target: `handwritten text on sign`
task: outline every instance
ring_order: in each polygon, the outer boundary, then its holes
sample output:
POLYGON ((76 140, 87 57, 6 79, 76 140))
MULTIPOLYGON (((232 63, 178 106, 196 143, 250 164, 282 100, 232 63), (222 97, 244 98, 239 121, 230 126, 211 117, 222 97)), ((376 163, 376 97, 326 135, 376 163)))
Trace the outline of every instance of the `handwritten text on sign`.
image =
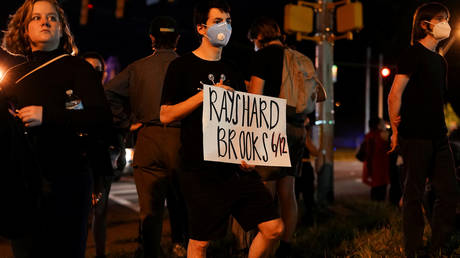
POLYGON ((277 166, 291 167, 288 146, 286 134, 286 100, 282 99, 253 94, 245 93, 237 91, 228 91, 218 87, 208 85, 204 85, 203 116, 203 136, 204 160, 232 163, 236 163, 240 164, 242 159, 252 165, 277 166))

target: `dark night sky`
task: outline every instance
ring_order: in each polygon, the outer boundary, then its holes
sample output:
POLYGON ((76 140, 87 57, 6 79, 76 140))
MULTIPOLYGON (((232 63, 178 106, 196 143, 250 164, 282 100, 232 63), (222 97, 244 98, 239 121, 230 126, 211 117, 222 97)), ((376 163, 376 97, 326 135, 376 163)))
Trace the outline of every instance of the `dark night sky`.
MULTIPOLYGON (((336 146, 353 146, 357 138, 362 137, 364 121, 364 109, 365 55, 367 47, 372 47, 372 64, 377 64, 378 54, 383 53, 385 65, 395 65, 399 55, 409 44, 412 15, 417 6, 428 1, 414 0, 363 0, 364 18, 364 29, 357 33, 353 41, 340 40, 336 42, 334 49, 335 62, 339 68, 338 80, 334 87, 335 101, 341 102, 341 106, 336 109, 336 146)), ((96 51, 107 57, 111 55, 118 56, 123 67, 133 61, 151 53, 147 31, 149 20, 158 15, 169 15, 178 20, 182 36, 178 48, 180 54, 194 49, 198 44, 192 27, 192 8, 195 1, 189 0, 175 0, 173 4, 163 0, 158 4, 147 7, 144 0, 126 0, 125 18, 118 20, 114 18, 115 0, 89 0, 94 6, 90 13, 88 26, 79 26, 80 0, 61 0, 81 52, 96 51)), ((224 49, 224 56, 231 57, 242 67, 247 67, 253 47, 247 39, 246 34, 252 20, 260 15, 274 17, 282 26, 284 5, 296 1, 229 0, 232 10, 233 33, 229 46, 224 49)), ((455 109, 460 111, 460 73, 456 72, 460 67, 460 39, 446 56, 449 64, 449 86, 451 101, 455 109)), ((13 13, 22 4, 23 0, 8 0, 3 2, 0 11, 0 26, 2 30, 6 29, 8 15, 13 13)), ((311 42, 297 42, 289 36, 287 42, 313 59, 315 45, 311 42)), ((441 0, 452 12, 451 26, 455 29, 460 10, 460 0, 441 0)), ((372 113, 377 114, 377 68, 372 68, 372 113)), ((391 85, 392 77, 385 79, 385 90, 388 91, 391 85)), ((0 63, 11 63, 11 59, 2 54, 0 63)))

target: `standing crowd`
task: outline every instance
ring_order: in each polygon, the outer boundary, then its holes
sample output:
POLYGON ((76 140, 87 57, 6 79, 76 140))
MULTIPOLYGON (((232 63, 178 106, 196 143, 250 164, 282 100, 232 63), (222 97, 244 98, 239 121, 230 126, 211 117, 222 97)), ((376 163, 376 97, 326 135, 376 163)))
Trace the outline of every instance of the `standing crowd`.
MULTIPOLYGON (((164 257, 166 252, 181 257, 205 257, 210 241, 225 237, 232 217, 246 231, 254 231, 247 255, 251 257, 292 257, 291 240, 298 223, 297 194, 303 193, 307 224, 313 224, 311 214, 314 204, 314 175, 310 157, 320 153, 311 140, 312 106, 326 98, 326 93, 316 78, 312 61, 286 46, 279 26, 272 18, 257 18, 250 27, 248 37, 256 51, 246 78, 240 68, 221 57, 232 33, 231 6, 224 0, 198 1, 193 12, 194 27, 200 42, 199 47, 180 57, 175 50, 180 37, 176 21, 172 17, 160 16, 152 20, 148 35, 152 43, 153 54, 132 63, 107 83, 104 60, 98 53, 87 53, 80 56, 64 13, 56 0, 26 0, 12 17, 2 40, 2 48, 11 54, 26 57, 24 62, 9 69, 0 83, 0 140, 6 147, 1 149, 0 157, 9 172, 0 185, 0 194, 8 197, 4 202, 8 209, 0 215, 0 234, 10 239, 15 257, 85 257, 89 216, 96 246, 96 257, 105 257, 106 225, 108 198, 117 157, 124 147, 120 140, 127 133, 137 134, 133 164, 135 181, 139 202, 139 247, 136 253, 142 257, 164 257), (239 164, 205 161, 203 157, 203 83, 231 91, 240 91, 287 99, 286 128, 291 166, 287 168, 254 166, 243 161, 239 164), (166 251, 159 248, 166 201, 171 223, 172 250, 166 251), (308 80, 306 90, 292 79, 299 68, 289 64, 303 57, 308 80), (305 98, 292 100, 289 95, 293 92, 305 94, 305 98)), ((406 254, 418 255, 422 247, 423 220, 421 206, 426 181, 430 182, 435 195, 431 224, 433 229, 433 248, 441 251, 453 227, 457 190, 455 182, 453 158, 447 140, 442 106, 445 102, 446 80, 446 62, 436 51, 437 43, 445 38, 450 13, 442 4, 430 3, 419 8, 414 16, 413 43, 401 60, 389 98, 389 111, 393 132, 391 139, 392 152, 399 144, 404 164, 403 218, 406 254), (422 129, 416 127, 427 117, 434 122, 422 129)), ((384 199, 389 178, 381 172, 389 162, 385 148, 387 135, 378 130, 380 120, 366 139, 374 145, 366 149, 368 154, 365 167, 372 177, 372 196, 377 200, 384 199)))

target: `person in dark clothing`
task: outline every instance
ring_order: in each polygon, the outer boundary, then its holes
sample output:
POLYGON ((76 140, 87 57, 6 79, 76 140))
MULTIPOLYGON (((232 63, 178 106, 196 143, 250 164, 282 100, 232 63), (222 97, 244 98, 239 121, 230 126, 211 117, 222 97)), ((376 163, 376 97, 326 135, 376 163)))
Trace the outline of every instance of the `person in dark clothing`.
POLYGON ((319 151, 317 147, 313 144, 312 139, 312 125, 308 117, 305 121, 306 134, 305 147, 303 156, 302 160, 301 173, 300 177, 296 180, 295 185, 296 195, 299 200, 299 193, 302 193, 303 201, 305 209, 303 214, 303 218, 298 221, 308 226, 312 226, 314 222, 313 213, 315 206, 315 172, 311 162, 314 160, 312 156, 316 157, 319 155, 319 151))
POLYGON ((446 80, 447 66, 445 59, 435 51, 439 42, 449 37, 450 32, 448 8, 439 3, 427 3, 418 8, 413 18, 412 39, 411 45, 408 50, 404 52, 397 67, 397 72, 388 98, 389 112, 393 133, 391 137, 391 152, 399 145, 403 160, 404 187, 403 194, 403 224, 405 252, 409 256, 419 255, 423 247, 424 218, 422 212, 422 203, 425 185, 428 177, 436 194, 436 199, 432 216, 432 249, 436 252, 444 247, 448 240, 454 227, 455 211, 458 195, 454 169, 454 161, 447 137, 447 131, 443 109, 446 100, 447 84, 446 80))
POLYGON ((389 146, 389 134, 385 129, 385 123, 383 119, 377 117, 373 117, 369 121, 370 132, 366 134, 364 139, 366 152, 365 159, 363 163, 363 182, 367 184, 371 187, 370 196, 371 200, 376 201, 385 201, 387 193, 387 187, 390 182, 390 161, 388 152, 389 146))
MULTIPOLYGON (((16 135, 17 142, 27 141, 31 160, 25 162, 37 162, 35 173, 40 173, 40 201, 36 213, 28 215, 26 223, 30 222, 24 233, 12 239, 13 254, 17 257, 84 257, 86 244, 88 215, 90 206, 92 182, 88 157, 95 138, 109 125, 111 120, 110 111, 106 102, 100 80, 90 65, 80 58, 72 56, 78 52, 63 11, 55 0, 26 0, 11 18, 7 31, 4 36, 2 47, 10 53, 25 56, 27 61, 8 70, 0 86, 5 97, 9 104, 9 112, 23 128, 22 137, 16 135)), ((6 121, 1 121, 0 126, 4 126, 6 121)))
MULTIPOLYGON (((291 252, 290 242, 297 225, 297 204, 295 194, 295 177, 299 176, 300 169, 306 138, 306 130, 304 125, 308 112, 304 111, 297 113, 295 103, 294 106, 290 105, 286 105, 286 130, 290 160, 292 167, 286 168, 260 167, 256 169, 273 195, 277 195, 279 200, 282 221, 285 225, 285 231, 281 238, 280 245, 276 253, 276 257, 289 257, 291 252)), ((281 31, 277 23, 272 18, 261 17, 254 21, 249 30, 248 35, 249 40, 254 43, 256 52, 251 66, 250 79, 248 90, 249 93, 259 94, 274 97, 280 97, 282 85, 283 75, 291 73, 289 66, 284 67, 285 51, 286 48, 282 42, 282 38, 281 31)))
MULTIPOLYGON (((102 169, 97 167, 92 168, 92 172, 94 183, 92 197, 92 204, 93 208, 91 214, 92 222, 91 220, 91 225, 96 252, 96 258, 100 258, 105 257, 106 229, 107 225, 107 215, 109 196, 111 186, 113 178, 113 170, 112 166, 111 153, 114 148, 111 146, 105 150, 101 150, 101 154, 106 157, 102 159, 98 159, 92 162, 107 162, 107 166, 101 171, 96 171, 96 169, 102 169)), ((85 60, 92 65, 95 71, 96 71, 101 82, 104 82, 105 72, 105 62, 101 55, 95 52, 88 52, 81 55, 85 60)), ((110 131, 106 133, 112 137, 113 133, 114 132, 110 131)))
MULTIPOLYGON (((244 89, 244 82, 242 78, 234 67, 221 59, 222 49, 227 44, 231 34, 230 8, 226 2, 221 0, 200 1, 194 8, 194 21, 196 30, 201 39, 201 44, 196 50, 172 61, 168 69, 165 79, 160 115, 161 123, 168 124, 181 120, 181 125, 180 174, 179 172, 180 185, 187 205, 189 220, 189 232, 190 236, 187 253, 187 257, 205 257, 209 241, 224 237, 227 231, 230 214, 236 219, 245 231, 258 228, 259 232, 253 241, 249 250, 249 257, 265 257, 283 230, 283 224, 278 215, 271 195, 254 172, 242 171, 236 166, 232 164, 205 161, 203 157, 202 105, 203 97, 202 84, 214 85, 229 90, 233 90, 230 86, 236 89, 244 89)), ((252 167, 242 161, 241 168, 249 171, 252 167)))
POLYGON ((134 155, 134 176, 140 204, 140 223, 141 237, 144 257, 159 257, 165 198, 167 202, 171 222, 173 249, 174 255, 185 256, 186 226, 186 219, 185 206, 178 188, 176 173, 180 143, 180 122, 163 125, 160 121, 160 101, 163 89, 163 83, 167 68, 170 62, 179 56, 174 51, 179 37, 175 20, 169 17, 159 16, 152 21, 150 27, 150 37, 152 41, 153 54, 131 64, 105 86, 105 91, 111 105, 116 109, 123 109, 124 100, 129 102, 134 121, 131 126, 131 131, 139 130, 134 155))

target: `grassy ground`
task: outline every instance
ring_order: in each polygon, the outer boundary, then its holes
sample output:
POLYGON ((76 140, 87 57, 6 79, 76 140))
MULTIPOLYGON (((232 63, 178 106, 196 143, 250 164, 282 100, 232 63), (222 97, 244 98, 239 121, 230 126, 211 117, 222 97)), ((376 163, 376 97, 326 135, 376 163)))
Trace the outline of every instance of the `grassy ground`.
MULTIPOLYGON (((338 201, 327 209, 323 209, 315 214, 316 222, 312 227, 300 225, 294 236, 294 257, 403 257, 401 223, 401 216, 400 212, 397 208, 384 204, 361 200, 355 200, 353 201, 338 201)), ((231 252, 228 247, 232 245, 232 240, 230 235, 227 239, 214 243, 209 250, 209 257, 232 257, 231 252)), ((460 256, 460 234, 456 233, 453 237, 449 245, 454 257, 460 256)), ((426 243, 430 233, 429 226, 426 226, 424 239, 426 243)))

